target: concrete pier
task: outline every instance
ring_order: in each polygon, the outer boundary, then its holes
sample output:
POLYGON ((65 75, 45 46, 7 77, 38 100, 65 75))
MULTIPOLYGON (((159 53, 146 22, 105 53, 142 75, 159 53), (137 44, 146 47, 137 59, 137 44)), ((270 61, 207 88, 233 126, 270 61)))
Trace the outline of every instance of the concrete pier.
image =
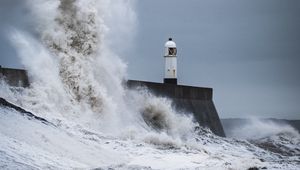
POLYGON ((162 83, 146 82, 144 81, 128 80, 127 84, 129 88, 133 88, 141 86, 147 87, 151 92, 158 96, 167 97, 171 99, 176 109, 185 112, 193 114, 196 120, 201 126, 208 127, 211 131, 217 135, 225 137, 225 134, 223 128, 216 109, 213 102, 213 89, 211 88, 196 87, 172 84, 162 83))
MULTIPOLYGON (((201 126, 208 127, 211 131, 217 135, 221 136, 225 136, 225 134, 221 123, 216 109, 213 102, 213 89, 211 88, 196 87, 190 86, 172 84, 164 83, 159 83, 140 81, 132 80, 128 80, 126 85, 130 88, 133 88, 141 86, 147 87, 150 91, 156 95, 170 98, 173 102, 174 107, 178 110, 188 113, 192 113, 201 126)), ((19 69, 3 68, 0 67, 0 79, 4 79, 8 84, 12 86, 23 87, 27 87, 30 85, 28 76, 26 70, 19 69)))

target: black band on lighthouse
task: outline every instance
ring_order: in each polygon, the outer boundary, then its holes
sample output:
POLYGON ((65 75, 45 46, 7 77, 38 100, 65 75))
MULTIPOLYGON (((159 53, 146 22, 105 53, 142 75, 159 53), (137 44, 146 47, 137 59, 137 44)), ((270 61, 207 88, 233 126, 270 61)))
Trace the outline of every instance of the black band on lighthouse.
POLYGON ((173 84, 177 85, 177 79, 171 78, 165 78, 164 81, 165 84, 173 84))

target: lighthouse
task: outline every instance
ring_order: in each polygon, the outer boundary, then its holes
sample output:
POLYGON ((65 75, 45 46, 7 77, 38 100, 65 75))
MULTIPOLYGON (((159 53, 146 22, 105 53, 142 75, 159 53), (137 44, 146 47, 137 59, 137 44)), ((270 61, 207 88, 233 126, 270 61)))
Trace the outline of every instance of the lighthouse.
POLYGON ((177 84, 177 52, 176 43, 171 39, 173 38, 169 38, 169 39, 165 44, 165 51, 164 55, 165 61, 165 70, 164 83, 171 84, 177 84))

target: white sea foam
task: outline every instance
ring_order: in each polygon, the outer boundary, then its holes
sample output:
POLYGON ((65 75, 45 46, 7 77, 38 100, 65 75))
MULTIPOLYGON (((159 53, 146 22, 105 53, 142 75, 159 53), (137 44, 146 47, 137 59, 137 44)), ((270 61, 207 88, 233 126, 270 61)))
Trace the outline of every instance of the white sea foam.
POLYGON ((266 120, 262 119, 253 118, 251 119, 250 119, 242 125, 234 127, 230 132, 230 136, 237 138, 254 140, 272 136, 279 134, 285 134, 296 137, 300 138, 300 136, 296 129, 295 129, 291 126, 285 123, 281 122, 281 123, 270 120, 266 120))

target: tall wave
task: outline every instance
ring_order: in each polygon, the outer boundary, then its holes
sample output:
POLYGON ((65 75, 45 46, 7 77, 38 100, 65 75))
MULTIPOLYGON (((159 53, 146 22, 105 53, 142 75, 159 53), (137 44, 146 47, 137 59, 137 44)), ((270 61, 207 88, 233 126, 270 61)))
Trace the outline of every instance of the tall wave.
POLYGON ((25 89, 21 96, 15 97, 19 104, 49 119, 67 121, 71 120, 91 128, 111 133, 120 133, 120 129, 133 129, 137 131, 150 131, 163 132, 169 135, 184 138, 188 134, 192 133, 196 124, 192 121, 192 117, 179 114, 171 107, 171 103, 168 99, 156 97, 145 90, 129 90, 123 86, 126 79, 126 64, 117 53, 127 47, 128 42, 132 41, 129 35, 134 36, 136 20, 134 10, 135 2, 118 0, 113 2, 108 0, 35 0, 27 0, 27 5, 31 12, 32 19, 36 26, 35 35, 17 30, 12 32, 12 40, 24 65, 29 72, 31 83, 30 89, 25 89))

